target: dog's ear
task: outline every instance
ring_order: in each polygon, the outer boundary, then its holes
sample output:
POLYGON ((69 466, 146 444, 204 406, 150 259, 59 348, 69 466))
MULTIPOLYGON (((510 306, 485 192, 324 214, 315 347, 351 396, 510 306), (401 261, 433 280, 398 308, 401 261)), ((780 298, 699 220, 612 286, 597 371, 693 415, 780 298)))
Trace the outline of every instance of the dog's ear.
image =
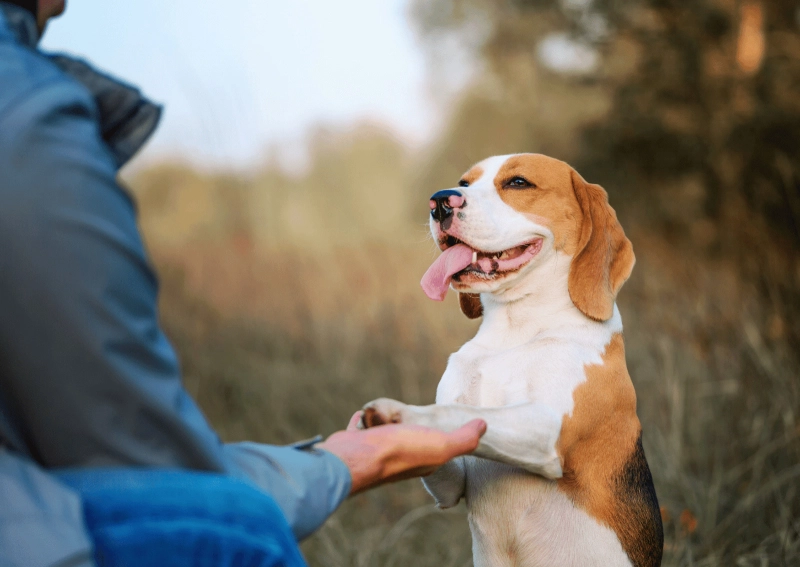
POLYGON ((460 308, 463 314, 470 319, 475 319, 481 317, 483 313, 482 305, 479 294, 467 293, 459 293, 459 302, 460 308))
POLYGON ((571 173, 574 192, 581 209, 583 217, 577 250, 571 264, 568 283, 570 297, 575 306, 589 318, 599 321, 606 321, 612 316, 614 303, 618 292, 630 275, 635 262, 632 245, 626 236, 613 208, 609 205, 607 192, 598 185, 587 183, 574 169, 571 173))

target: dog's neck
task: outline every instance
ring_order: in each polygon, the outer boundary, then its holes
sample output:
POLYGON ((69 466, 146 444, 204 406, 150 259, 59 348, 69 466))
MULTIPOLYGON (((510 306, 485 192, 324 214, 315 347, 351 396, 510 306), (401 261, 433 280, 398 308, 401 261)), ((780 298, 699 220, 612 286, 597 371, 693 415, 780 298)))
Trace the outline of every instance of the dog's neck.
POLYGON ((547 260, 523 277, 521 281, 501 292, 480 294, 483 307, 483 320, 474 341, 490 348, 509 348, 535 340, 539 336, 561 335, 561 328, 566 336, 580 337, 579 329, 587 330, 609 325, 621 328, 619 313, 615 306, 613 318, 607 322, 598 322, 589 318, 574 305, 570 297, 568 287, 570 257, 553 251, 547 260))

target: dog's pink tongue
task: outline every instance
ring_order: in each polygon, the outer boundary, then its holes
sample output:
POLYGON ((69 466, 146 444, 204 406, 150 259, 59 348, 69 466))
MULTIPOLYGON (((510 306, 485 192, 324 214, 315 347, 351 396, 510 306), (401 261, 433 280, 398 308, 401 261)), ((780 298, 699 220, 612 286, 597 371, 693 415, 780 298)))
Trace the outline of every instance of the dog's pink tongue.
POLYGON ((472 262, 473 251, 469 246, 459 243, 443 251, 425 273, 421 281, 421 286, 428 297, 434 300, 441 301, 445 298, 453 275, 469 266, 472 262))

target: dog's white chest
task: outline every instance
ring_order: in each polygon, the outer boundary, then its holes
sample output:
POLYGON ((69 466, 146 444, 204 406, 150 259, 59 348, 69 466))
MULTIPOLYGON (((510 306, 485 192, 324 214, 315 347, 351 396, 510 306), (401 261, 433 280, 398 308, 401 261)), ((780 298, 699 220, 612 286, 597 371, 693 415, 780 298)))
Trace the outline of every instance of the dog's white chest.
POLYGON ((481 407, 498 407, 528 402, 536 402, 546 404, 561 415, 570 414, 573 406, 573 390, 586 380, 584 365, 599 362, 604 343, 598 341, 596 345, 584 346, 554 337, 521 345, 507 350, 492 351, 469 342, 450 358, 447 368, 438 386, 436 400, 438 404, 462 404, 481 407))
MULTIPOLYGON (((473 536, 473 552, 476 567, 497 566, 630 566, 630 562, 613 531, 598 522, 572 503, 567 496, 558 490, 556 482, 511 466, 469 456, 465 461, 466 496, 473 536)), ((531 402, 552 408, 557 416, 571 415, 574 405, 573 392, 586 378, 585 365, 602 363, 602 353, 612 334, 622 327, 617 310, 609 322, 584 324, 536 338, 517 346, 488 348, 473 340, 452 355, 437 391, 437 404, 460 404, 483 407, 502 407, 531 402)), ((534 445, 538 431, 534 428, 527 433, 534 445)))
POLYGON ((440 404, 454 403, 485 407, 499 407, 514 402, 508 399, 520 388, 512 386, 528 380, 518 380, 510 371, 507 353, 495 353, 468 343, 458 352, 451 356, 446 370, 438 386, 436 400, 440 404))
POLYGON ((588 321, 576 312, 576 323, 563 316, 565 324, 558 330, 540 334, 524 341, 505 333, 501 335, 490 329, 465 344, 449 358, 447 367, 438 386, 436 404, 461 404, 483 407, 497 407, 526 402, 537 402, 547 404, 561 415, 571 415, 574 389, 586 380, 585 365, 602 363, 602 355, 613 334, 621 331, 623 325, 616 306, 612 318, 602 323, 588 321), (501 340, 498 335, 508 340, 501 340))
POLYGON ((559 491, 556 482, 495 462, 469 457, 466 462, 467 486, 466 496, 473 539, 473 559, 475 567, 631 567, 631 563, 613 531, 598 522, 572 503, 567 496, 559 491))

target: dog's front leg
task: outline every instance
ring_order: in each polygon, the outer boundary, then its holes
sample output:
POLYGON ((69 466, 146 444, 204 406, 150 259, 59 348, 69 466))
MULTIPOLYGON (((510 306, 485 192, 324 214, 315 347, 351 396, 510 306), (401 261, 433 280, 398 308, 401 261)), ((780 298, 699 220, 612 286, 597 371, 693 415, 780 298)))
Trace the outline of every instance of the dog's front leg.
POLYGON ((562 474, 561 462, 557 450, 557 444, 563 418, 545 404, 530 402, 507 406, 489 408, 456 404, 450 405, 411 406, 390 399, 382 398, 369 403, 364 407, 363 426, 369 427, 386 423, 403 423, 427 426, 448 432, 457 429, 477 417, 487 422, 487 430, 473 455, 517 466, 550 479, 560 478, 562 474))
POLYGON ((466 478, 464 457, 458 457, 446 463, 429 476, 422 478, 423 485, 436 502, 437 507, 444 509, 456 506, 465 493, 466 487, 466 478))
MULTIPOLYGON (((463 457, 458 457, 444 464, 431 474, 422 479, 423 485, 436 502, 437 507, 444 509, 456 506, 465 493, 466 487, 466 477, 465 466, 463 457)), ((411 416, 409 412, 411 408, 419 406, 409 406, 397 401, 383 398, 365 405, 362 420, 359 424, 359 428, 367 428, 390 423, 417 423, 411 416)))

